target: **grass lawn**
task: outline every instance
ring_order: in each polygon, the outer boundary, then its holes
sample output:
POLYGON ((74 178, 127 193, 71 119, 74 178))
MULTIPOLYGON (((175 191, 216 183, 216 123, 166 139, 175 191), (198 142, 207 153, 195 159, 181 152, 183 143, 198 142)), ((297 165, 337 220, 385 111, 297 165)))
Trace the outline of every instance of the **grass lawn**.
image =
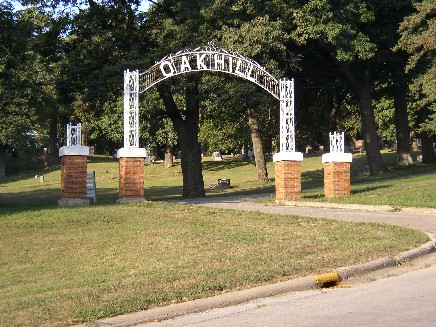
MULTIPOLYGON (((363 262, 384 256, 390 256, 424 243, 428 239, 425 234, 407 229, 379 224, 347 223, 321 219, 273 215, 170 204, 155 200, 180 197, 182 177, 179 165, 167 170, 160 163, 145 166, 145 192, 149 202, 127 205, 114 205, 118 195, 118 162, 108 157, 90 157, 88 171, 96 170, 98 203, 89 207, 73 208, 58 208, 56 204, 60 196, 60 168, 58 162, 51 163, 49 167, 24 171, 13 167, 11 176, 0 182, 0 326, 61 326, 84 322, 92 323, 95 319, 212 295, 271 282, 328 271, 336 267, 363 262), (45 175, 43 184, 34 175, 45 175)), ((392 168, 388 174, 378 178, 353 176, 353 195, 345 201, 386 201, 403 192, 404 196, 397 205, 425 206, 426 201, 435 202, 434 174, 435 165, 418 165, 408 168, 392 168), (383 194, 393 191, 392 195, 383 199, 383 194)), ((230 178, 233 188, 228 190, 207 190, 208 196, 228 194, 274 192, 274 181, 260 187, 255 181, 255 170, 253 162, 227 160, 223 162, 204 161, 204 185, 217 182, 217 178, 230 178)), ((303 197, 312 200, 320 200, 319 189, 323 184, 321 159, 317 157, 303 160, 303 197)), ((358 156, 352 165, 355 170, 364 159, 358 156)), ((270 177, 274 176, 274 164, 268 163, 270 177)))
POLYGON ((99 318, 212 295, 227 291, 251 287, 260 284, 329 271, 336 267, 363 262, 384 256, 397 254, 428 241, 425 234, 403 228, 377 224, 350 223, 290 216, 278 216, 247 212, 239 212, 181 205, 170 205, 160 202, 147 202, 133 205, 100 205, 83 208, 13 209, 4 210, 0 215, 0 326, 58 326, 91 321, 99 318))
MULTIPOLYGON (((302 163, 302 200, 317 201, 327 201, 378 204, 389 204, 397 206, 428 207, 436 207, 436 164, 426 165, 419 164, 408 167, 399 167, 395 165, 396 155, 391 152, 384 152, 383 157, 389 168, 389 172, 380 176, 359 176, 357 172, 358 168, 367 163, 365 154, 355 154, 351 166, 351 197, 343 199, 325 199, 323 192, 323 169, 320 156, 305 158, 302 163)), ((51 163, 48 168, 42 168, 41 163, 33 168, 19 166, 19 162, 10 161, 8 166, 11 176, 4 180, 0 180, 0 206, 8 205, 45 206, 55 205, 60 196, 60 162, 51 163), (44 175, 44 183, 40 183, 39 178, 34 177, 44 175), (18 168, 25 168, 23 172, 19 172, 18 168)), ((267 165, 270 181, 262 185, 257 184, 254 161, 244 161, 232 158, 228 158, 220 162, 206 158, 203 163, 203 170, 204 182, 207 196, 217 196, 237 194, 262 193, 269 193, 274 194, 274 163, 269 161, 267 165), (232 189, 209 190, 208 185, 217 183, 218 178, 231 178, 232 189)), ((182 193, 182 175, 180 161, 175 166, 168 169, 164 168, 162 163, 151 164, 145 165, 145 197, 149 200, 161 200, 179 198, 182 193)), ((90 156, 88 162, 88 171, 96 171, 97 187, 97 199, 99 203, 114 203, 118 197, 118 162, 110 157, 98 156, 90 156)))

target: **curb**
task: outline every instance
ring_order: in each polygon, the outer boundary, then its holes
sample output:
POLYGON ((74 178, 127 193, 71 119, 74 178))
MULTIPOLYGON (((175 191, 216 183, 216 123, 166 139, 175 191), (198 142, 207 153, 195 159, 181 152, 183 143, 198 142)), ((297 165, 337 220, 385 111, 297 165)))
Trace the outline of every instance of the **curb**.
POLYGON ((261 286, 249 289, 222 294, 207 298, 169 305, 164 307, 154 308, 127 315, 117 316, 96 321, 95 326, 99 327, 106 326, 115 326, 119 327, 132 326, 143 323, 171 319, 182 315, 200 312, 216 308, 220 308, 243 303, 260 298, 273 296, 288 292, 309 290, 317 288, 317 283, 312 277, 303 277, 283 282, 261 286))
POLYGON ((427 233, 431 241, 428 242, 414 249, 403 252, 394 257, 388 257, 375 260, 371 261, 367 263, 338 268, 335 272, 339 275, 340 280, 346 280, 351 277, 356 276, 362 275, 382 269, 392 267, 398 266, 412 260, 422 256, 430 254, 436 251, 436 240, 434 236, 427 233))
POLYGON ((431 240, 417 248, 403 252, 394 257, 383 258, 371 261, 367 263, 338 268, 333 272, 312 276, 299 278, 283 282, 268 285, 264 285, 249 289, 222 294, 207 298, 169 305, 169 306, 154 308, 131 314, 122 315, 114 317, 102 319, 95 322, 95 327, 122 327, 133 326, 144 323, 161 321, 175 318, 183 315, 207 311, 213 309, 236 305, 258 299, 293 292, 311 290, 319 288, 335 286, 341 281, 349 278, 353 276, 359 276, 385 268, 397 266, 422 256, 436 252, 436 238, 429 234, 431 240))

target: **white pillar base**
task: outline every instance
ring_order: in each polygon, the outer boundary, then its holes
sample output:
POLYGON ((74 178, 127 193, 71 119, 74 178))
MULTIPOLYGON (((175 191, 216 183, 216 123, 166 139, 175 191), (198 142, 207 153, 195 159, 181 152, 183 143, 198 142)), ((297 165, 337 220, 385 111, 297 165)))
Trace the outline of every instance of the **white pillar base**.
POLYGON ((322 155, 322 163, 331 162, 346 162, 351 163, 352 161, 352 154, 350 153, 327 153, 322 155))
POLYGON ((117 158, 148 158, 148 153, 145 148, 122 148, 117 151, 117 158))
POLYGON ((303 161, 303 153, 299 152, 280 152, 273 155, 273 162, 284 161, 303 161))

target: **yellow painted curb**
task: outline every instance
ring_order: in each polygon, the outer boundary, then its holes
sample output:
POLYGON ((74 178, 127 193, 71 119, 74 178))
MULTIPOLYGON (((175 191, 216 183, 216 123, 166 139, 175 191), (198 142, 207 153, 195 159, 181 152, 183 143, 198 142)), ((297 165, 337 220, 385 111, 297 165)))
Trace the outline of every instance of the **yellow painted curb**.
POLYGON ((336 273, 325 273, 327 274, 316 275, 311 277, 316 281, 318 287, 322 288, 325 287, 330 287, 335 286, 340 282, 340 278, 338 274, 336 273))

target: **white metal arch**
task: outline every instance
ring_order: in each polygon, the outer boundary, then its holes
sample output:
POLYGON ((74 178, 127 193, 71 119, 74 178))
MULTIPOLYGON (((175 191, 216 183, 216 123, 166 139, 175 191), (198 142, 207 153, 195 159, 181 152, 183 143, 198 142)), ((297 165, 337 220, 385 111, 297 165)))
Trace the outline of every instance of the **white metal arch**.
POLYGON ((182 74, 195 71, 216 71, 230 74, 244 78, 258 85, 270 93, 279 100, 279 81, 256 62, 239 54, 229 52, 223 49, 218 49, 211 47, 199 47, 192 50, 184 50, 167 56, 142 73, 139 73, 139 93, 142 93, 152 86, 165 79, 182 74))
POLYGON ((295 130, 294 107, 294 81, 287 79, 278 80, 274 77, 255 61, 238 54, 210 46, 184 50, 168 55, 143 72, 125 70, 124 75, 124 148, 133 149, 139 147, 139 114, 138 103, 139 95, 157 83, 173 76, 196 71, 216 71, 231 74, 248 80, 258 85, 280 101, 280 149, 281 157, 286 157, 286 153, 295 153, 295 130))

